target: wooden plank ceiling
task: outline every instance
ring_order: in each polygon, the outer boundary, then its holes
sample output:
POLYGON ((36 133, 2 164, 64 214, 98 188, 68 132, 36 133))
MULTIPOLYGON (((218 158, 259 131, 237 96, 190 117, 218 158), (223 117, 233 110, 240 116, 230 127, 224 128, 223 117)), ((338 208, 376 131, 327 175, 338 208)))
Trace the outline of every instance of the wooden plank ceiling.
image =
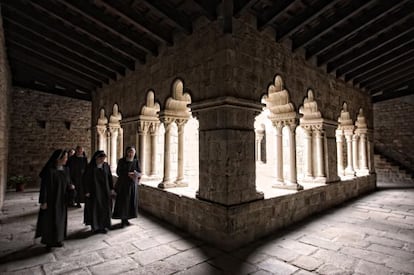
POLYGON ((160 46, 173 46, 173 36, 179 34, 192 35, 194 20, 203 16, 214 22, 219 14, 223 14, 222 27, 225 33, 232 33, 232 20, 248 12, 257 18, 257 28, 260 32, 267 28, 273 28, 276 34, 275 44, 289 39, 293 52, 300 50, 306 53, 306 58, 316 58, 317 66, 323 66, 327 72, 332 73, 372 96, 374 102, 412 94, 414 85, 414 0, 225 0, 0 0, 5 33, 7 54, 12 73, 13 85, 90 101, 92 92, 106 83, 145 63, 148 56, 157 56, 160 46))

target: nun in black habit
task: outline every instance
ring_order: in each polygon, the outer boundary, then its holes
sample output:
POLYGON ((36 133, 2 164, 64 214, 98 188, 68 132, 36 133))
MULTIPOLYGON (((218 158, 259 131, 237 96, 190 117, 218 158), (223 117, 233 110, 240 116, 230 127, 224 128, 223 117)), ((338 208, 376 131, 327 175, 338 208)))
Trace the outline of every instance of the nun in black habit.
POLYGON ((35 238, 41 237, 41 243, 46 244, 47 248, 56 247, 62 247, 65 238, 67 233, 67 210, 66 197, 68 189, 71 185, 69 171, 65 166, 68 156, 67 151, 60 149, 59 150, 55 150, 41 171, 39 175, 41 179, 39 198, 40 207, 36 229, 35 238))
POLYGON ((107 233, 107 230, 111 228, 112 202, 112 198, 115 194, 113 188, 112 176, 109 165, 105 161, 106 155, 104 151, 98 150, 93 156, 85 171, 83 181, 86 199, 84 213, 84 223, 91 226, 93 232, 98 233, 107 233))
POLYGON ((121 226, 123 227, 131 224, 127 219, 136 218, 138 213, 137 196, 138 189, 137 188, 138 182, 141 176, 141 170, 139 162, 136 156, 136 152, 134 147, 127 147, 125 153, 124 157, 119 160, 117 167, 117 172, 118 178, 115 189, 117 195, 112 218, 115 219, 121 219, 121 226))

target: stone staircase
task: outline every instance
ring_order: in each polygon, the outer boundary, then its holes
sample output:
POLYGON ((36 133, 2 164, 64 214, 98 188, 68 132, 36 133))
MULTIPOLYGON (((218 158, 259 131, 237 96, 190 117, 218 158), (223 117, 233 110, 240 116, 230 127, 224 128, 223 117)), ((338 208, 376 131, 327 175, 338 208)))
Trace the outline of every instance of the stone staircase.
POLYGON ((375 170, 377 174, 377 182, 392 183, 414 184, 414 175, 394 162, 379 154, 374 154, 375 170))

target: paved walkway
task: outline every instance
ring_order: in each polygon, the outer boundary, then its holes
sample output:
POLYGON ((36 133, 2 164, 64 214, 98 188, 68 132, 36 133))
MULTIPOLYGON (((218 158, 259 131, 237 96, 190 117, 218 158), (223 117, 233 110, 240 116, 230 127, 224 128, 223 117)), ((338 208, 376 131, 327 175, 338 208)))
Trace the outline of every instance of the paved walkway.
POLYGON ((3 212, 0 216, 0 274, 188 274, 342 274, 414 274, 414 188, 382 188, 377 191, 315 216, 278 233, 234 251, 226 252, 193 238, 187 234, 149 216, 142 213, 128 228, 119 228, 118 221, 113 220, 114 229, 107 234, 91 234, 89 228, 82 224, 83 209, 70 209, 69 214, 68 239, 63 247, 47 252, 37 239, 33 240, 38 204, 38 193, 27 191, 23 193, 7 192, 3 212))

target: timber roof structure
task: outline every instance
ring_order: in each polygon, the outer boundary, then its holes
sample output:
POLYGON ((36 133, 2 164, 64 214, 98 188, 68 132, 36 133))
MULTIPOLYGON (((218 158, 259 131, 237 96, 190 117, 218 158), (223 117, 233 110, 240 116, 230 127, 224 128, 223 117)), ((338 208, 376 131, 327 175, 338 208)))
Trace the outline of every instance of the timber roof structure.
POLYGON ((176 34, 192 35, 194 21, 203 16, 212 21, 218 20, 218 13, 222 16, 223 32, 232 33, 232 20, 248 12, 256 18, 258 32, 272 27, 276 32, 275 43, 290 40, 292 51, 304 51, 307 58, 316 58, 317 65, 370 95, 375 102, 411 94, 414 90, 414 0, 201 0, 0 0, 8 59, 11 67, 13 85, 85 100, 91 100, 92 92, 106 83, 145 63, 148 56, 157 56, 160 46, 172 46, 176 34))

